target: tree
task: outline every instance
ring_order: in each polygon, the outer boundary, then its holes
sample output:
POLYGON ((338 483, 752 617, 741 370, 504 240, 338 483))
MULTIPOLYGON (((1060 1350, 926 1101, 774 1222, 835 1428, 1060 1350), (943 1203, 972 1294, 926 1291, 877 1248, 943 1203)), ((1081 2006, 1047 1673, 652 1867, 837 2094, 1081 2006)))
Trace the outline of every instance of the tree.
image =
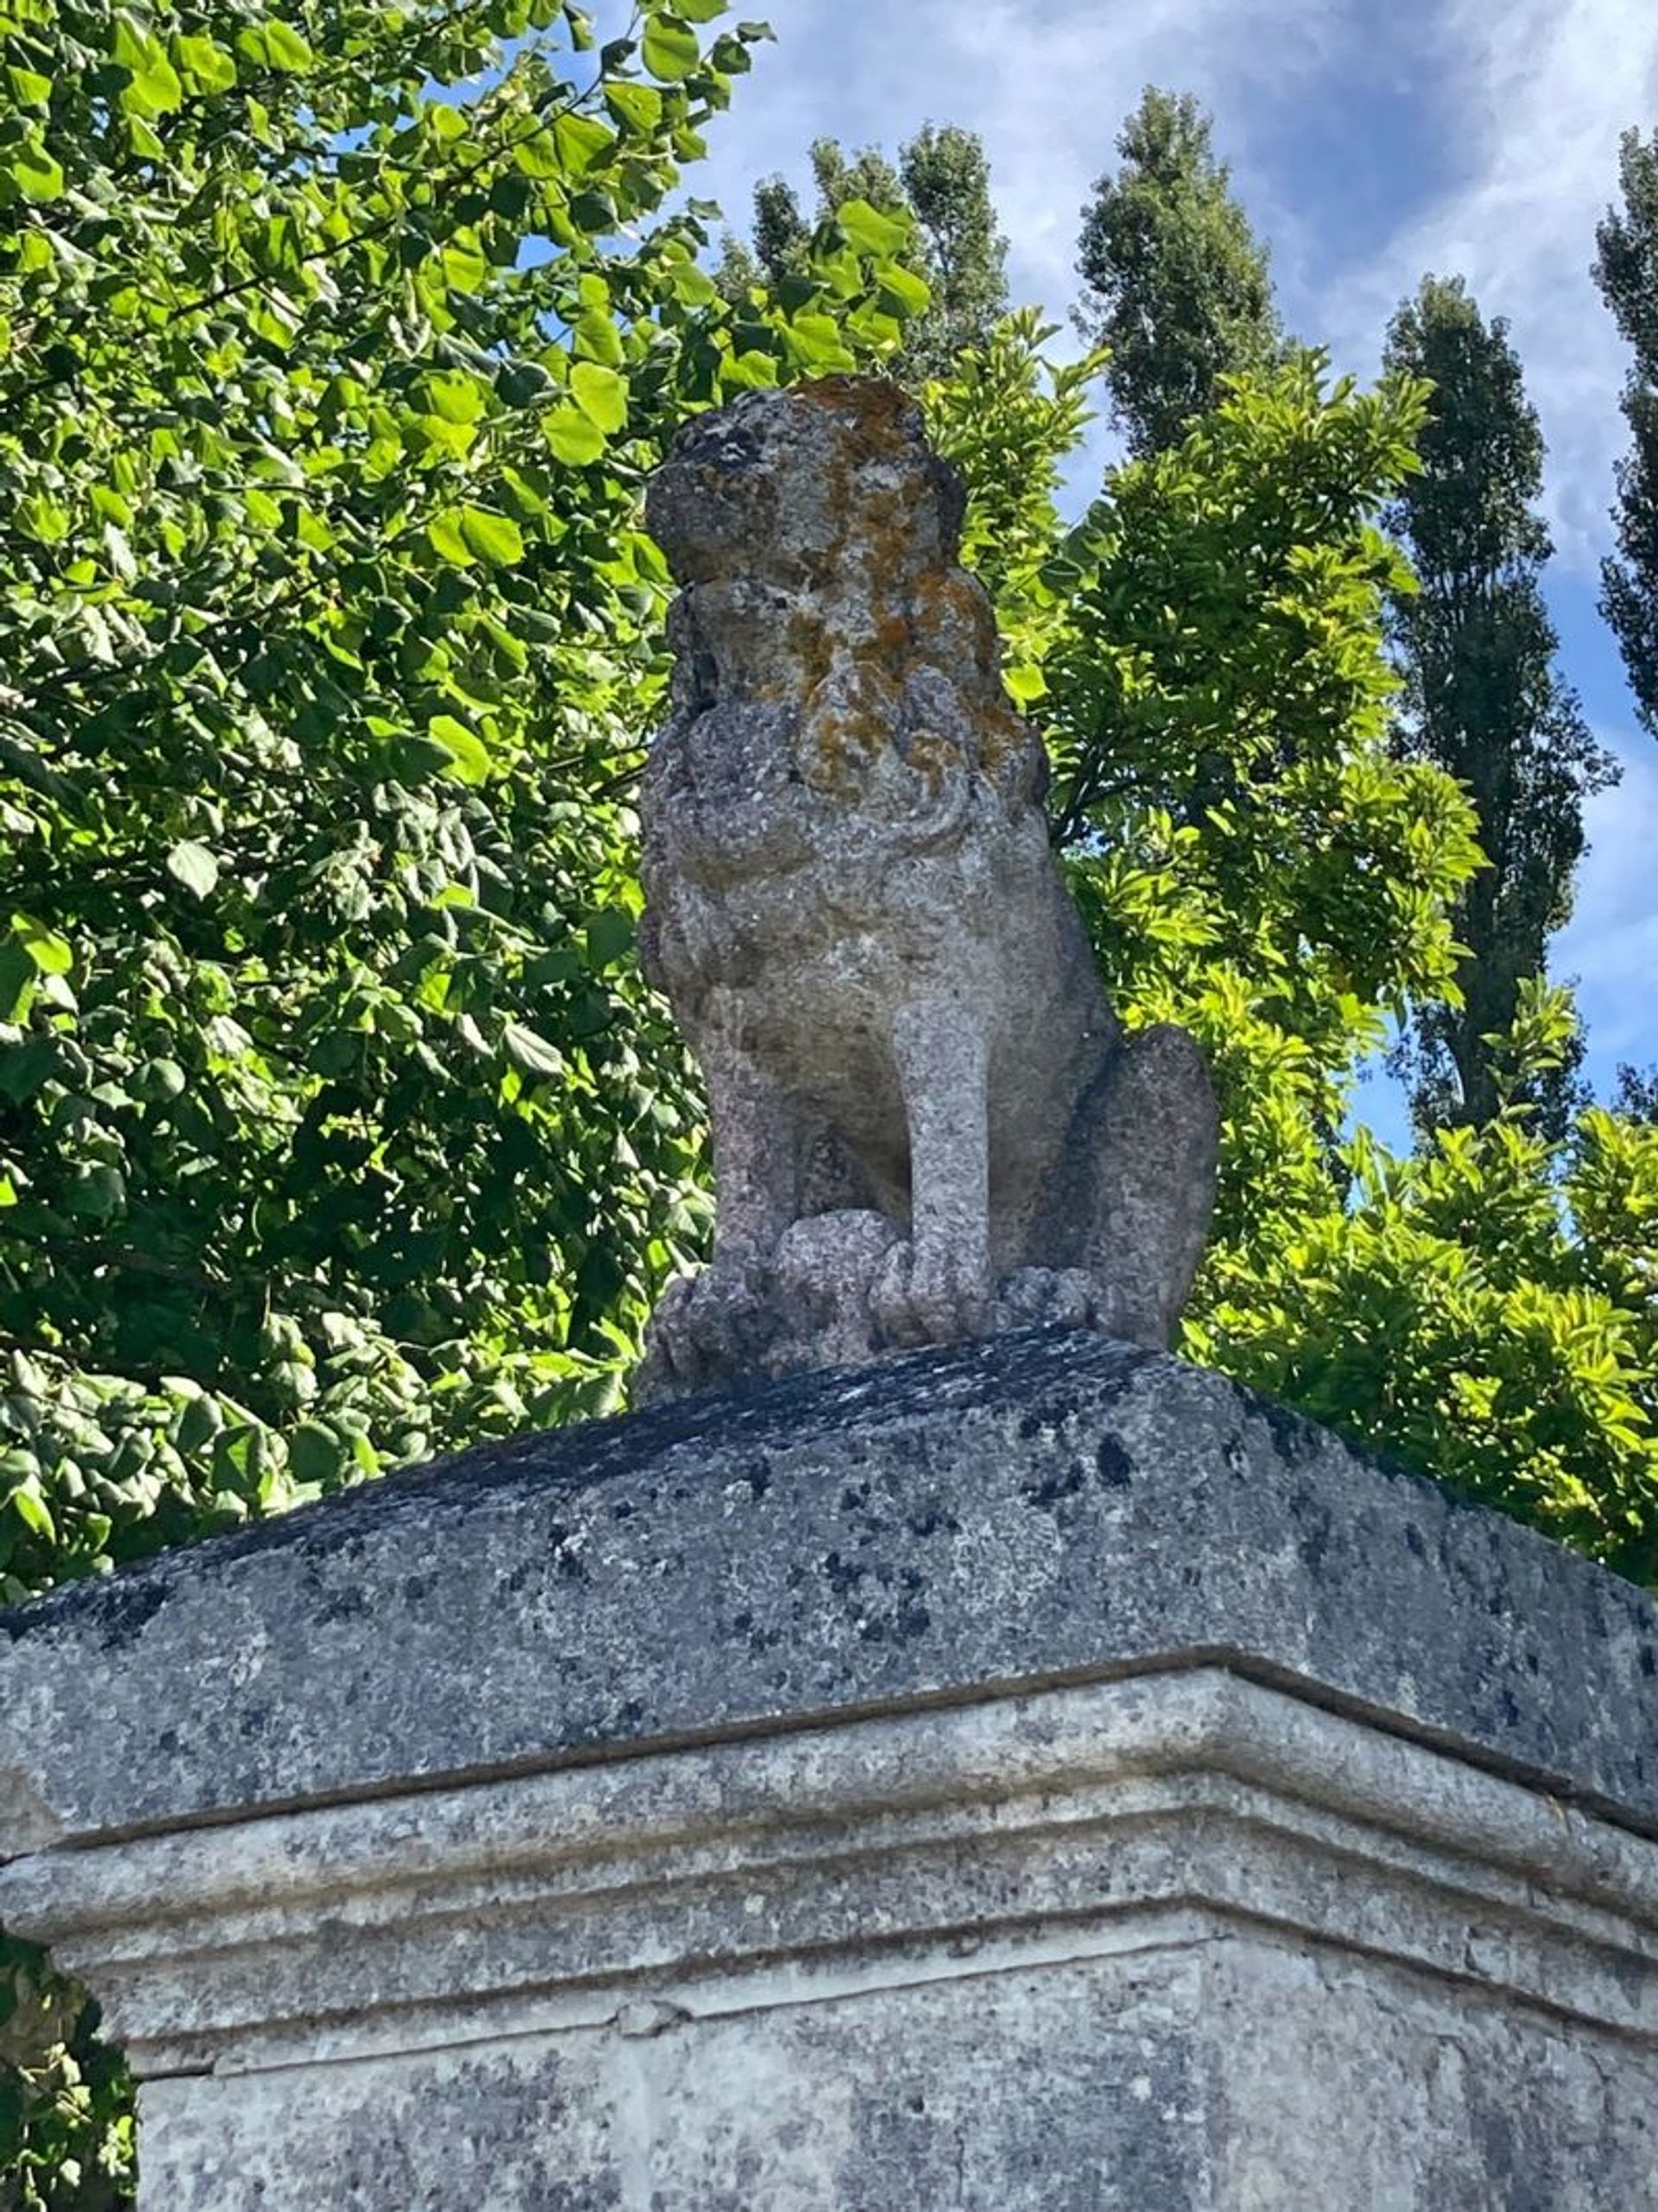
MULTIPOLYGON (((1462 782, 1474 802, 1486 864, 1459 898, 1454 919, 1465 951, 1458 966, 1457 996, 1420 1006, 1408 1057, 1415 1077, 1412 1110, 1423 1129, 1479 1125, 1498 1112, 1494 1039, 1513 1028, 1523 979, 1544 973, 1548 937, 1569 917, 1574 871, 1584 846, 1583 800, 1617 776, 1553 665, 1558 642, 1543 600, 1540 577, 1552 546, 1535 505, 1541 493, 1544 441, 1503 320, 1486 324, 1460 280, 1428 278, 1391 321, 1384 358, 1390 367, 1430 381, 1435 391, 1420 446, 1421 465, 1393 503, 1389 519, 1412 555, 1415 585, 1395 598, 1392 626, 1406 681, 1399 742, 1408 754, 1436 762, 1462 782)), ((1553 1137, 1563 1135, 1572 1106, 1573 1046, 1550 1063, 1534 1104, 1553 1137)))
MULTIPOLYGON (((989 165, 978 136, 952 125, 936 128, 929 124, 901 148, 896 169, 878 149, 866 149, 849 157, 836 140, 820 138, 810 149, 820 225, 853 201, 912 217, 917 230, 913 266, 928 287, 929 303, 908 322, 895 367, 914 384, 948 373, 965 347, 985 342, 1006 304, 1005 241, 997 229, 990 195, 989 165)), ((753 193, 752 248, 728 236, 719 279, 728 296, 740 300, 756 284, 782 285, 809 259, 813 230, 788 181, 777 175, 761 181, 753 193)))
POLYGON ((1428 392, 1396 371, 1373 395, 1324 387, 1315 355, 1244 379, 1172 450, 1117 470, 1084 523, 1061 532, 1045 487, 1079 427, 1079 390, 1040 359, 1041 330, 1018 322, 930 397, 936 435, 958 457, 995 524, 968 542, 997 588, 1009 659, 1056 761, 1055 828, 1117 998, 1130 1022, 1181 1018, 1205 1038, 1222 1093, 1224 1159, 1216 1234, 1184 1323, 1181 1349, 1323 1420, 1345 1436, 1533 1523, 1642 1581, 1658 1579, 1658 1132, 1632 1112, 1586 1112, 1556 1141, 1528 1104, 1574 1050, 1575 1024, 1564 993, 1528 980, 1492 1062, 1497 1112, 1479 1127, 1444 1130, 1412 1158, 1393 1160, 1363 1131, 1342 1136, 1359 1069, 1408 999, 1443 994, 1457 966, 1449 917, 1481 859, 1469 800, 1441 767, 1393 746, 1383 610, 1402 584, 1402 561, 1374 525, 1409 471, 1428 392))
POLYGON ((1591 1554, 1640 1583, 1658 1581, 1658 1126, 1628 1112, 1587 1109, 1560 1139, 1546 1135, 1528 1102, 1574 1055, 1575 1022, 1566 994, 1532 979, 1522 987, 1514 1024, 1497 1054, 1497 1110, 1481 1125, 1440 1129, 1412 1157, 1394 1158, 1362 1132, 1346 1149, 1352 1188, 1285 1222, 1270 1268, 1252 1283, 1237 1282, 1188 1332, 1192 1352, 1330 1425, 1356 1444, 1418 1469, 1591 1554))
POLYGON ((1116 141, 1121 167, 1098 178, 1083 216, 1077 267, 1085 290, 1075 318, 1085 335, 1110 350, 1107 377, 1115 417, 1133 454, 1142 457, 1176 443, 1190 422, 1218 404, 1226 376, 1269 366, 1282 352, 1282 336, 1272 293, 1266 253, 1231 190, 1230 170, 1213 155, 1212 119, 1192 97, 1148 87, 1116 141))
POLYGON ((1658 738, 1658 131, 1648 141, 1632 129, 1621 141, 1619 168, 1623 207, 1610 209, 1597 231, 1598 257, 1592 273, 1623 336, 1634 352, 1621 404, 1631 434, 1631 447, 1617 471, 1618 499, 1614 512, 1618 551, 1604 561, 1601 610, 1618 641, 1640 719, 1649 733, 1658 738))
MULTIPOLYGON (((701 36, 659 0, 598 54, 582 11, 559 0, 324 0, 279 20, 247 9, 0 0, 0 824, 9 849, 0 928, 0 1603, 463 1442, 613 1404, 653 1290, 701 1236, 702 1111, 682 1054, 635 971, 632 783, 665 679, 666 567, 639 524, 638 491, 665 439, 691 411, 744 387, 883 358, 924 287, 908 269, 830 225, 789 296, 732 314, 700 266, 702 217, 662 207, 760 30, 701 36)), ((23 2204, 87 2207, 118 2182, 123 2123, 82 2017, 0 2082, 0 2169, 23 2204)), ((0 1954, 0 2022, 61 2023, 63 1992, 14 1949, 0 1954)), ((864 235, 907 248, 908 224, 864 209, 864 235)))

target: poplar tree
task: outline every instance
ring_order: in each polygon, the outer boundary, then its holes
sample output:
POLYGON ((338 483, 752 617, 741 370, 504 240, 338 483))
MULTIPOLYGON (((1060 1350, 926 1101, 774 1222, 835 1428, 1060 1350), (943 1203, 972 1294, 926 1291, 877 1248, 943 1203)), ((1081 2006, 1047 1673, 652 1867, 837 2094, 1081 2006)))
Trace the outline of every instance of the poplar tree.
POLYGON ((1648 141, 1632 129, 1622 139, 1618 169, 1623 206, 1609 209, 1598 231, 1594 277, 1623 338, 1634 352, 1621 402, 1632 441, 1617 470, 1617 499, 1613 510, 1618 549, 1603 562, 1601 611, 1617 639, 1642 726, 1658 738, 1658 130, 1648 141))
MULTIPOLYGON (((1457 971, 1461 1001, 1422 1004, 1403 1061, 1414 1080, 1412 1109, 1421 1129, 1484 1124, 1499 1111, 1501 1088, 1492 1036, 1512 1028, 1525 980, 1545 972, 1548 940, 1570 916, 1574 871, 1584 849, 1583 800, 1616 778, 1613 761, 1594 741, 1576 698, 1554 666, 1559 642, 1542 597, 1541 574, 1553 547, 1539 512, 1545 445, 1503 319, 1485 321, 1461 280, 1428 276, 1391 320, 1384 358, 1389 369, 1430 381, 1435 392, 1420 446, 1421 472, 1407 480, 1387 517, 1415 568, 1417 589, 1395 596, 1391 626, 1404 685, 1398 732, 1402 751, 1440 764, 1461 781, 1474 802, 1486 863, 1459 895, 1453 923, 1465 951, 1457 971)), ((1558 1132, 1575 1100, 1573 1070, 1580 1045, 1541 1080, 1529 1101, 1547 1131, 1558 1132)))
POLYGON ((739 301, 754 285, 782 286, 807 263, 815 228, 854 202, 913 218, 914 243, 908 258, 927 283, 930 301, 907 323, 897 371, 914 385, 946 374, 967 346, 983 346, 1008 304, 1004 238, 996 223, 987 159, 978 136, 955 125, 927 125, 901 148, 895 167, 877 148, 850 154, 833 138, 820 138, 809 151, 817 197, 814 218, 808 219, 793 187, 780 175, 763 180, 754 190, 751 245, 728 237, 719 280, 728 296, 739 301))
POLYGON ((1213 153, 1212 118, 1192 97, 1149 87, 1117 138, 1120 168, 1098 178, 1083 216, 1077 267, 1085 288, 1074 318, 1084 334, 1111 350, 1107 376, 1115 418, 1134 455, 1142 457, 1175 444, 1192 421, 1219 403, 1224 377, 1273 365, 1283 354, 1283 337, 1273 296, 1266 252, 1231 190, 1230 170, 1213 153))

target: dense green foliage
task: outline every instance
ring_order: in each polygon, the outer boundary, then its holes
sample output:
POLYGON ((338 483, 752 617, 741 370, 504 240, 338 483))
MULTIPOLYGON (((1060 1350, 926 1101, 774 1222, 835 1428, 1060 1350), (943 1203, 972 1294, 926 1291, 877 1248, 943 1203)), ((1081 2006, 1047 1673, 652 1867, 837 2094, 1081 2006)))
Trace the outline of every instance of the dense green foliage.
POLYGON ((1495 1060, 1497 1110, 1484 1125, 1442 1130, 1410 1158, 1392 1158, 1361 1131, 1344 1150, 1354 1182, 1283 1226, 1269 1274, 1198 1321, 1189 1337, 1192 1351, 1367 1445, 1533 1524, 1646 1584, 1658 1581, 1658 1131, 1649 1115, 1589 1108, 1558 1142, 1543 1133, 1529 1100, 1573 1050, 1575 1026, 1566 996, 1533 981, 1522 987, 1514 1024, 1495 1060))
MULTIPOLYGON (((1552 547, 1539 511, 1545 443, 1503 319, 1486 324, 1460 280, 1427 278, 1391 321, 1384 358, 1389 366, 1432 383, 1430 414, 1419 441, 1420 470, 1406 479, 1388 519, 1411 557, 1414 585, 1393 605, 1393 632, 1406 682, 1399 726, 1404 748, 1454 774, 1474 802, 1484 865, 1459 897, 1453 920, 1462 946, 1456 998, 1427 999, 1416 1009, 1412 1054, 1414 1116, 1423 1131, 1485 1125, 1499 1110, 1498 1040, 1513 1027, 1523 983, 1545 973, 1548 937, 1569 918, 1574 874, 1584 848, 1583 800, 1616 778, 1615 763, 1592 738, 1577 700, 1554 669, 1558 640, 1544 602, 1541 577, 1552 547)), ((1541 1079, 1536 1109, 1547 1134, 1561 1137, 1570 1119, 1574 1049, 1568 1047, 1541 1079)))
MULTIPOLYGON (((848 155, 833 139, 820 139, 809 149, 817 194, 816 222, 821 225, 851 200, 910 217, 914 225, 911 263, 927 287, 930 299, 908 323, 892 368, 909 383, 950 373, 965 347, 985 343, 1007 302, 1006 243, 997 227, 984 149, 977 135, 955 127, 926 126, 901 148, 896 168, 876 149, 848 155)), ((783 287, 810 257, 813 233, 789 184, 774 175, 754 190, 752 247, 732 237, 725 238, 720 279, 724 290, 737 298, 756 283, 783 287)))
MULTIPOLYGON (((908 225, 854 202, 824 232, 788 296, 734 313, 699 266, 702 212, 663 205, 760 29, 698 35, 707 0, 646 7, 635 36, 594 52, 585 17, 553 0, 484 0, 457 9, 326 0, 275 19, 238 0, 136 13, 98 1, 0 0, 0 830, 9 847, 0 946, 0 1601, 464 1441, 608 1405, 652 1291, 701 1233, 699 1112, 678 1045, 635 976, 632 781, 663 681, 664 564, 637 524, 639 484, 679 420, 740 387, 882 358, 926 289, 893 256, 908 225)), ((9 2074, 0 2101, 0 2172, 43 2171, 47 2202, 91 2203, 97 2126, 66 2165, 65 2135, 91 2094, 63 2049, 9 2074)))
POLYGON ((752 34, 697 41, 668 13, 591 62, 550 49, 582 19, 556 11, 488 89, 454 104, 435 92, 527 28, 526 0, 497 0, 433 28, 384 6, 344 7, 280 47, 236 16, 136 46, 128 14, 62 10, 11 35, 47 86, 38 119, 54 167, 13 211, 3 323, 0 800, 12 853, 0 965, 0 1599, 461 1440, 606 1404, 640 1314, 698 1227, 685 1195, 698 1143, 678 1049, 633 976, 630 781, 661 683, 664 566, 636 524, 638 484, 675 421, 725 391, 889 348, 916 280, 879 258, 903 226, 864 207, 777 307, 734 316, 695 263, 699 220, 655 212, 752 34), (150 145, 156 103, 168 116, 166 156, 150 145))
POLYGON ((1264 250, 1231 190, 1229 170, 1212 154, 1212 120, 1192 98, 1149 87, 1116 141, 1121 166, 1098 179, 1083 217, 1077 266, 1085 291, 1076 318, 1086 335, 1109 349, 1108 382, 1115 416, 1132 453, 1142 456, 1174 444, 1189 423, 1218 402, 1226 375, 1268 367, 1280 356, 1281 339, 1264 250))
POLYGON ((1594 276, 1633 356, 1622 403, 1630 434, 1630 448, 1619 466, 1615 523, 1617 550, 1604 562, 1602 610, 1618 642, 1640 718, 1650 733, 1658 738, 1658 130, 1648 138, 1631 130, 1621 143, 1619 168, 1623 205, 1609 210, 1598 231, 1594 276))

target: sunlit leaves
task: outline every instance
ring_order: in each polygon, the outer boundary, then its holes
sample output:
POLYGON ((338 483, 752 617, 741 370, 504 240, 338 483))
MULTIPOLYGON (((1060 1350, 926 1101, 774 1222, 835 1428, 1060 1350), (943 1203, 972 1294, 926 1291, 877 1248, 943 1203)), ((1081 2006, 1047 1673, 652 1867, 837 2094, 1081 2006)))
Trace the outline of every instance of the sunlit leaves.
POLYGON ((168 853, 165 863, 168 873, 198 898, 206 898, 218 883, 219 862, 212 852, 198 840, 185 838, 174 846, 168 853))
POLYGON ((426 728, 428 740, 448 755, 441 772, 467 784, 482 783, 488 776, 490 764, 488 750, 471 730, 452 715, 440 714, 433 717, 426 728))
POLYGON ((579 466, 598 460, 604 452, 605 434, 590 415, 573 406, 561 405, 549 410, 544 420, 545 435, 554 458, 567 465, 579 466))
POLYGON ((61 165, 38 140, 28 139, 5 156, 7 171, 18 192, 27 200, 42 203, 54 200, 63 193, 65 180, 61 165))
POLYGON ((613 370, 586 360, 575 362, 571 371, 571 387, 578 409, 604 434, 621 431, 626 424, 628 408, 628 390, 626 380, 613 370))
POLYGON ((510 516, 470 505, 459 510, 459 530, 469 550, 490 566, 509 567, 516 565, 524 558, 525 542, 522 530, 510 516))
POLYGON ((697 67, 701 54, 696 33, 686 22, 673 15, 663 14, 654 16, 646 25, 641 48, 642 60, 651 74, 665 83, 677 83, 697 67))

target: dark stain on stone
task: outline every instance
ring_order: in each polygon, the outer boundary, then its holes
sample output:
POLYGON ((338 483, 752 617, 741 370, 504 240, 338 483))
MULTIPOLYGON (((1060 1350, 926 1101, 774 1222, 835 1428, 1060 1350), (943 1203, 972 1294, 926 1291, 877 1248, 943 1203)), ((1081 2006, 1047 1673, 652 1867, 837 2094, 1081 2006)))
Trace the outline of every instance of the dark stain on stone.
POLYGON ((366 1595, 360 1585, 353 1583, 335 1583, 316 1591, 312 1619, 319 1624, 360 1618, 366 1614, 368 1608, 366 1595))
POLYGON ((1082 1490, 1085 1479, 1082 1466, 1074 1458, 1038 1477, 1026 1478, 1020 1485, 1022 1494, 1034 1505, 1052 1511, 1082 1490))
POLYGON ((1123 1445, 1115 1437, 1106 1434, 1100 1439, 1096 1454, 1096 1473, 1102 1486, 1111 1488, 1124 1488, 1131 1486, 1134 1470, 1132 1459, 1123 1445))
POLYGON ((847 1562, 838 1550, 829 1554, 825 1562, 825 1576, 834 1594, 843 1597, 851 1593, 864 1578, 868 1570, 864 1565, 847 1562))
POLYGON ((1310 1571, 1319 1575, 1329 1551, 1333 1534, 1330 1510, 1314 1491, 1303 1486, 1294 1493, 1290 1501, 1296 1518, 1296 1543, 1299 1555, 1310 1571))
MULTIPOLYGON (((169 1592, 159 1576, 135 1573, 125 1578, 113 1577, 98 1585, 71 1584, 60 1595, 65 1600, 95 1599, 101 1600, 96 1607, 104 1648, 116 1651, 136 1641, 149 1620, 165 1606, 169 1592)), ((26 1632, 29 1615, 39 1607, 51 1606, 49 1598, 8 1613, 0 1613, 0 1623, 14 1638, 26 1632)))

